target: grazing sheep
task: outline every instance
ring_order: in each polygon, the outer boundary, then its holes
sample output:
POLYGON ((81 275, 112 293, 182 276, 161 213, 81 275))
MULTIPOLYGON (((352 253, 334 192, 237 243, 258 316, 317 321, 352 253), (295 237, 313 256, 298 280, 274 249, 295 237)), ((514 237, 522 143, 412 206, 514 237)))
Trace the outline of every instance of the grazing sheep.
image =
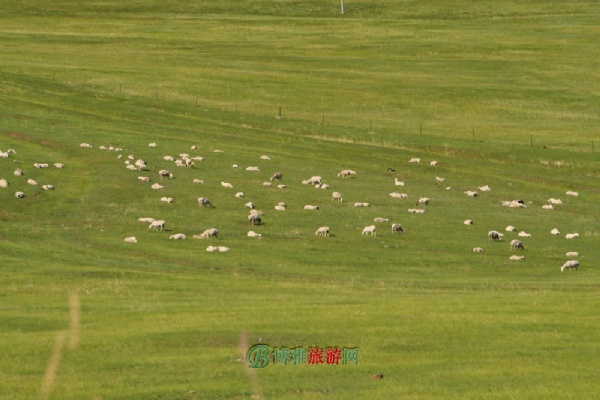
POLYGON ((263 182, 263 186, 266 187, 271 187, 273 186, 272 182, 268 181, 264 181, 266 182, 263 182))
POLYGON ((337 175, 337 177, 348 178, 352 177, 351 176, 351 175, 355 175, 356 173, 355 171, 347 169, 340 171, 337 175))
POLYGON ((44 184, 46 185, 42 185, 42 189, 45 190, 54 190, 54 186, 50 184, 44 184))
POLYGON ((232 168, 234 168, 235 169, 240 167, 236 164, 234 164, 233 163, 232 168))
POLYGON ((356 202, 355 204, 354 202, 354 207, 369 207, 370 203, 362 202, 356 202))
POLYGON ((205 206, 209 206, 213 207, 213 205, 208 198, 203 197, 199 197, 198 199, 198 203, 199 207, 205 206))
POLYGON ((480 191, 484 192, 491 191, 491 188, 487 185, 483 186, 479 186, 478 189, 480 191))
POLYGON ((513 232, 517 230, 516 229, 514 226, 510 225, 506 227, 505 230, 509 232, 513 232))
POLYGON ((247 202, 246 204, 245 202, 245 207, 247 207, 251 209, 254 209, 255 207, 254 203, 252 202, 247 202))
POLYGON ((195 178, 194 180, 193 178, 193 183, 200 184, 204 184, 204 181, 200 179, 195 178))
POLYGON ((25 197, 25 193, 21 192, 22 191, 17 191, 15 194, 16 197, 20 199, 24 198, 25 197))
POLYGON ((174 177, 172 173, 170 171, 166 170, 162 169, 164 170, 160 170, 158 173, 161 180, 165 177, 169 179, 171 179, 174 177))
POLYGON ((260 158, 262 160, 270 160, 271 158, 267 155, 261 155, 260 158))
POLYGON ((141 222, 151 223, 156 220, 154 218, 146 217, 145 217, 138 218, 138 221, 141 222))
POLYGON ((521 255, 522 256, 515 255, 513 255, 509 257, 509 260, 516 261, 520 261, 524 259, 525 257, 521 255))
POLYGON ((137 239, 135 238, 137 237, 126 237, 125 239, 124 237, 124 242, 131 243, 138 243, 137 239))
POLYGON ((566 253, 566 257, 579 257, 579 256, 578 252, 570 251, 566 253))
POLYGON ((262 234, 257 233, 253 231, 249 231, 247 234, 248 237, 258 238, 262 238, 262 234))
POLYGON ((563 204, 561 200, 559 199, 553 198, 547 199, 548 203, 556 205, 561 205, 563 204))
POLYGON ((164 231, 166 223, 164 220, 155 220, 151 222, 149 226, 149 229, 158 230, 164 231))
POLYGON ((17 168, 14 172, 14 175, 17 176, 21 176, 23 175, 23 171, 22 170, 17 168))
POLYGON ((332 195, 332 201, 343 202, 343 199, 341 193, 337 192, 333 192, 332 195))
POLYGON ((518 234, 519 237, 531 237, 531 234, 527 233, 524 231, 520 231, 518 234))
POLYGON ((132 171, 136 171, 138 170, 136 166, 134 165, 129 165, 129 163, 126 167, 127 169, 132 171))
POLYGON ((6 179, 0 179, 0 187, 5 188, 9 186, 10 185, 6 179))
POLYGON ((226 188, 233 188, 233 185, 230 183, 221 181, 221 185, 226 188))
POLYGON ((218 246, 218 252, 229 252, 230 250, 230 248, 225 246, 218 246))
POLYGON ((329 232, 330 228, 327 226, 321 226, 323 227, 319 227, 315 233, 315 236, 329 236, 329 232))
POLYGON ((328 184, 322 184, 318 185, 315 185, 316 188, 325 189, 329 189, 330 187, 330 185, 328 184))
POLYGON ((246 171, 256 172, 260 172, 260 171, 259 167, 255 166, 250 166, 246 168, 246 171))
POLYGON ((425 212, 425 210, 423 209, 408 209, 408 212, 411 213, 420 214, 424 214, 425 212))
POLYGON ((249 224, 254 225, 260 225, 262 221, 261 220, 260 216, 257 214, 251 214, 248 216, 248 220, 249 224))
POLYGON ((153 183, 155 184, 151 185, 151 188, 155 190, 162 190, 166 187, 157 183, 153 183))
POLYGON ((244 196, 245 196, 243 192, 237 192, 235 195, 236 198, 244 198, 244 196))
POLYGON ((523 243, 519 240, 517 239, 515 239, 510 242, 511 249, 515 249, 519 248, 520 249, 525 250, 524 247, 523 243))
POLYGON ((389 219, 388 218, 376 217, 375 219, 374 217, 374 222, 389 222, 389 219))
POLYGON ((313 176, 308 180, 308 184, 314 185, 317 184, 321 185, 322 181, 322 177, 320 176, 313 176))
POLYGON ((187 158, 184 160, 185 166, 186 167, 188 168, 195 167, 195 163, 191 159, 187 158))
POLYGON ((550 232, 551 234, 556 235, 560 235, 560 231, 556 228, 553 228, 550 232))
POLYGON ((566 194, 567 195, 577 197, 579 195, 578 192, 571 191, 567 191, 566 194))
POLYGON ((574 268, 578 270, 579 265, 579 261, 575 260, 570 260, 566 262, 565 262, 561 268, 561 272, 562 272, 567 269, 572 269, 574 268))
POLYGON ((394 180, 395 186, 405 186, 405 184, 402 180, 401 182, 398 178, 395 178, 395 182, 394 180))
POLYGON ((175 158, 172 156, 168 155, 163 157, 164 160, 170 162, 174 162, 175 158))
POLYGON ((81 142, 80 147, 85 148, 91 148, 92 146, 90 144, 86 143, 82 143, 81 142))
POLYGON ((280 181, 282 180, 282 174, 281 172, 277 172, 275 173, 270 177, 270 181, 272 181, 276 179, 280 181))
POLYGON ((305 205, 303 209, 306 210, 319 210, 319 206, 311 205, 305 205))
POLYGON ((464 193, 468 196, 472 197, 476 197, 478 196, 478 192, 476 191, 464 191, 464 193))
POLYGON ((277 185, 277 189, 286 189, 286 185, 282 184, 278 184, 280 185, 277 185))
POLYGON ((35 168, 41 169, 48 168, 49 166, 49 164, 47 163, 35 163, 33 164, 35 168))
POLYGON ((577 237, 580 235, 577 233, 569 233, 565 235, 565 238, 568 239, 572 239, 577 237))
POLYGON ((427 206, 429 203, 430 199, 428 198, 420 198, 416 203, 415 205, 417 206, 419 205, 423 205, 427 206))
POLYGON ((436 179, 435 177, 436 181, 441 182, 445 182, 446 180, 445 178, 441 177, 436 177, 436 179))
POLYGON ((280 211, 284 211, 286 210, 285 206, 277 205, 273 208, 276 210, 280 211))
POLYGON ((376 236, 376 226, 374 225, 368 225, 370 226, 366 226, 362 231, 362 234, 365 235, 376 236))
POLYGON ((421 159, 420 161, 420 158, 412 158, 408 161, 411 163, 420 163, 421 159))
POLYGON ((430 162, 430 166, 438 166, 438 161, 434 160, 430 162))
POLYGON ((542 205, 541 208, 543 209, 552 210, 555 208, 550 204, 545 204, 547 205, 542 205))
POLYGON ((141 181, 148 182, 150 182, 151 181, 150 177, 144 176, 138 176, 137 179, 141 181))
POLYGON ((148 146, 149 147, 153 148, 157 146, 157 144, 155 143, 149 143, 148 146))
POLYGON ((403 199, 408 198, 408 195, 403 193, 392 192, 388 194, 390 195, 389 196, 393 198, 399 198, 403 199))
POLYGON ((137 159, 134 164, 138 170, 145 170, 147 165, 147 164, 144 160, 140 159, 137 159))
POLYGON ((488 232, 488 239, 491 240, 497 241, 501 241, 504 235, 503 234, 498 232, 498 231, 493 230, 488 232))
POLYGON ((179 233, 172 235, 168 238, 171 240, 181 240, 186 239, 186 235, 182 233, 179 233))
POLYGON ((463 224, 468 225, 473 225, 473 220, 469 219, 468 219, 464 221, 463 224))
POLYGON ((175 200, 174 199, 170 197, 161 197, 161 202, 165 202, 170 204, 171 203, 175 200))
POLYGON ((208 238, 215 236, 213 237, 218 238, 218 233, 219 233, 218 229, 214 228, 209 228, 199 235, 203 239, 210 239, 208 238))
POLYGON ((180 159, 176 159, 175 162, 176 167, 186 167, 186 162, 180 159))
POLYGON ((484 252, 483 248, 480 247, 476 247, 472 249, 472 252, 476 253, 480 253, 484 252))
POLYGON ((206 249, 207 252, 218 252, 219 250, 218 246, 208 246, 206 249))
POLYGON ((405 233, 405 232, 403 228, 400 224, 397 223, 393 223, 391 226, 392 232, 393 234, 397 232, 400 232, 405 233))

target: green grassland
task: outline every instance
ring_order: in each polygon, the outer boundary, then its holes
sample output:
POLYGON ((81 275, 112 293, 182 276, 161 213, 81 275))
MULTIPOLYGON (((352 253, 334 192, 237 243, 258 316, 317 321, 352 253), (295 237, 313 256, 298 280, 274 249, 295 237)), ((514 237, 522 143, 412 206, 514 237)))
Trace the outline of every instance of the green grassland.
POLYGON ((11 184, 0 192, 0 399, 339 399, 588 399, 599 398, 599 306, 600 138, 600 5, 591 1, 346 1, 343 16, 337 1, 151 1, 28 1, 0 3, 0 150, 14 149, 18 152, 0 160, 0 176, 11 184), (358 365, 274 365, 249 371, 243 353, 256 342, 275 347, 358 347, 358 365), (194 168, 177 168, 162 157, 186 152, 206 158, 194 168), (509 223, 533 236, 524 240, 526 251, 510 250, 509 223), (252 201, 265 213, 261 226, 249 227, 244 202, 252 201), (580 270, 560 272, 566 251, 579 251, 580 270), (125 170, 124 160, 129 153, 148 162, 148 172, 125 170), (167 232, 151 232, 139 217, 166 219, 167 232), (390 218, 389 223, 377 223, 377 237, 365 237, 360 231, 376 217, 390 218), (285 190, 261 185, 277 171, 284 173, 285 190), (219 239, 195 240, 190 237, 212 226, 220 229, 219 239), (300 183, 319 174, 332 189, 323 191, 300 183), (423 215, 407 213, 419 197, 432 198, 423 215), (168 186, 160 194, 135 177, 145 175, 168 186), (505 233, 505 242, 489 242, 486 233, 494 228, 505 233), (525 209, 502 207, 502 201, 517 199, 529 201, 525 209), (462 193, 482 185, 493 188, 474 199, 462 193), (208 244, 228 245, 230 253, 206 253, 208 244), (551 196, 564 202, 554 210, 540 209, 551 196), (176 179, 161 182, 156 171, 169 168, 176 179), (197 197, 206 195, 216 207, 198 208, 197 197), (316 228, 330 225, 331 237, 315 237, 316 228), (348 180, 335 176, 346 167, 358 172, 348 180), (406 234, 391 234, 390 223, 401 222, 406 234), (331 202, 332 190, 343 193, 344 203, 331 202), (185 232, 188 240, 172 241, 170 234, 185 232), (407 192, 409 199, 390 198, 389 192, 407 192), (264 235, 261 240, 246 237, 250 228, 264 235), (284 213, 272 209, 281 200, 288 205, 284 213), (161 195, 175 198, 173 205, 159 202, 161 195), (119 146, 123 152, 100 150, 100 146, 119 146), (523 262, 508 261, 517 252, 525 255, 523 262), (126 236, 137 236, 139 244, 123 243, 126 236), (319 211, 303 211, 304 204, 319 205, 319 211), (50 169, 35 169, 35 163, 50 162, 50 169), (369 208, 354 208, 353 202, 370 202, 369 208), (245 166, 260 166, 260 172, 245 172, 245 166), (565 240, 568 232, 579 232, 578 239, 565 240), (394 177, 407 182, 405 187, 394 186, 394 177), (220 181, 232 182, 234 189, 222 188, 220 181), (470 253, 475 246, 485 247, 482 254, 470 253), (18 189, 26 193, 24 200, 13 196, 18 189), (40 189, 49 182, 55 191, 40 189), (420 156, 420 165, 407 162, 420 156), (20 167, 25 176, 12 175, 20 167))

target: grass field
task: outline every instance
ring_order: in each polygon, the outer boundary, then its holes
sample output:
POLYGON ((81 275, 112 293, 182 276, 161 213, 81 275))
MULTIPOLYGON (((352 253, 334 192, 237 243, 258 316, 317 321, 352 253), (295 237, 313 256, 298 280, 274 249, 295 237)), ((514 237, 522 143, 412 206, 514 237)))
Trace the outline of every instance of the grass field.
POLYGON ((0 177, 11 184, 0 191, 0 399, 338 399, 599 399, 599 296, 600 150, 600 5, 591 1, 346 1, 343 16, 338 2, 231 1, 114 1, 88 2, 33 0, 0 4, 0 151, 17 150, 0 161, 0 177), (263 369, 248 369, 244 352, 259 342, 274 348, 359 348, 359 363, 342 365, 270 365, 263 369), (508 224, 529 232, 522 262, 509 261, 511 233, 503 231, 508 224), (162 157, 186 152, 206 158, 194 168, 177 168, 162 157), (262 226, 249 227, 244 202, 252 201, 265 213, 262 226), (136 220, 142 216, 167 220, 167 232, 153 232, 136 220), (148 162, 148 172, 131 172, 123 163, 129 153, 148 162), (579 251, 580 270, 560 272, 567 251, 579 251), (377 237, 365 237, 360 231, 376 217, 389 217, 389 223, 377 223, 377 237), (420 196, 432 198, 423 216, 406 212, 420 196), (276 170, 283 173, 285 190, 261 186, 276 170), (318 190, 300 182, 320 174, 332 189, 318 190), (203 241, 190 238, 210 226, 219 228, 219 238, 203 241), (135 178, 143 174, 168 186, 161 194, 135 178), (488 184, 493 190, 471 199, 462 192, 488 184), (486 233, 494 228, 506 234, 503 243, 488 242, 486 233), (502 207, 502 201, 517 199, 530 201, 525 209, 502 207), (230 253, 206 253, 208 244, 228 245, 230 253), (550 196, 564 201, 554 210, 542 210, 550 196), (215 208, 198 208, 198 196, 210 197, 215 208), (166 168, 177 178, 161 182, 156 171, 166 168), (314 237, 316 228, 330 225, 331 237, 314 237), (335 176, 346 167, 358 172, 349 180, 335 176), (406 234, 391 234, 390 223, 401 222, 406 234), (331 202, 332 190, 343 193, 344 203, 331 202), (183 231, 189 239, 175 242, 168 237, 183 231), (390 198, 389 192, 408 193, 409 200, 390 198), (250 228, 264 235, 261 240, 246 237, 250 228), (284 213, 272 209, 281 200, 288 205, 284 213), (123 243, 125 236, 137 236, 139 244, 123 243), (159 202, 161 195, 175 198, 173 205, 159 202), (100 146, 119 146, 123 152, 100 150, 100 146), (566 241, 564 234, 578 231, 580 237, 566 241), (371 203, 369 208, 351 207, 357 201, 371 203), (302 210, 305 204, 320 205, 317 211, 302 210), (220 181, 233 182, 234 190, 222 188, 220 181), (260 172, 246 172, 245 166, 260 166, 260 172), (405 187, 394 186, 394 177, 407 182, 405 187), (46 192, 39 186, 50 183, 57 189, 46 192), (51 163, 48 169, 33 168, 39 162, 51 163), (482 254, 470 253, 475 246, 485 247, 482 254), (233 197, 241 189, 246 199, 233 197), (420 165, 407 162, 420 156, 420 165))

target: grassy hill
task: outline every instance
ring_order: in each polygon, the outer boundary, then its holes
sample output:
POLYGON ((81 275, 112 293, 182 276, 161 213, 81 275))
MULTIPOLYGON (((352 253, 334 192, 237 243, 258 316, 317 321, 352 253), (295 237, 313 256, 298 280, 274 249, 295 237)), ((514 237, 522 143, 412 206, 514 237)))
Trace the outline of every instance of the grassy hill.
POLYGON ((256 397, 278 399, 367 398, 446 399, 594 398, 597 391, 598 279, 599 174, 598 112, 599 6, 594 2, 474 2, 404 1, 346 2, 343 16, 338 2, 105 1, 84 3, 24 1, 0 6, 0 151, 17 150, 0 161, 0 177, 11 185, 0 189, 0 309, 0 397, 8 399, 227 399, 256 397), (250 345, 260 343, 275 348, 359 348, 358 365, 272 365, 260 370, 248 369, 243 358, 250 345), (162 157, 186 152, 204 157, 194 168, 178 168, 162 157), (533 235, 523 239, 526 251, 510 250, 508 224, 533 235), (248 200, 264 212, 263 224, 252 228, 246 221, 248 200), (560 272, 566 251, 579 251, 580 270, 560 272), (129 154, 148 162, 147 171, 131 172, 123 164, 129 154), (167 232, 151 232, 140 216, 167 220, 167 232), (212 226, 220 229, 219 239, 195 240, 190 237, 212 226), (324 191, 300 182, 318 174, 332 187, 324 191), (274 172, 282 172, 286 189, 262 186, 274 172), (431 198, 424 215, 407 213, 419 197, 431 198), (167 187, 159 193, 136 177, 145 175, 167 187), (505 234, 505 242, 489 242, 486 233, 494 228, 505 234), (473 199, 462 192, 484 185, 493 188, 473 199), (500 203, 523 198, 529 207, 513 210, 500 203), (551 196, 563 200, 553 211, 540 208, 551 196), (206 253, 209 243, 230 247, 229 253, 206 253), (331 237, 314 237, 316 228, 330 225, 331 237), (377 237, 360 235, 364 226, 376 224, 377 237), (358 172, 348 180, 335 176, 347 167, 358 172), (159 169, 172 170, 175 180, 159 180, 159 169), (215 208, 199 208, 199 196, 209 197, 215 208), (391 234, 390 223, 401 223, 407 233, 391 234), (344 203, 331 202, 333 190, 343 193, 344 203), (250 228, 264 235, 260 240, 245 236, 250 228), (168 239, 180 231, 189 237, 181 242, 168 239), (389 192, 407 193, 408 199, 390 198, 389 192), (126 236, 137 236, 139 244, 123 243, 126 236), (526 256, 521 262, 508 261, 517 252, 526 256), (274 211, 277 202, 286 202, 287 211, 274 211), (161 195, 175 198, 171 205, 159 201, 161 195), (305 204, 319 205, 319 211, 302 210, 305 204), (353 208, 353 202, 369 202, 368 208, 353 208), (33 163, 50 163, 49 169, 34 168, 33 163), (54 184, 55 191, 42 191, 42 184, 54 184), (373 223, 375 217, 390 218, 388 223, 373 223), (574 232, 581 236, 569 241, 563 235, 574 232), (222 188, 220 181, 232 182, 234 189, 222 188), (470 253, 475 246, 485 247, 482 254, 470 253), (246 166, 259 166, 260 172, 245 171, 246 166), (100 150, 114 145, 123 151, 100 150))

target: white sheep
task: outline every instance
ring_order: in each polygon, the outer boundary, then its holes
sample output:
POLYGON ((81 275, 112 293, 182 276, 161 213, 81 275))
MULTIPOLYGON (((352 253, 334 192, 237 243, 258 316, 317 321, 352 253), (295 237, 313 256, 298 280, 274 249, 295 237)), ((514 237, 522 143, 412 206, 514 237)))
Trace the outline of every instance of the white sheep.
POLYGON ((218 246, 218 252, 229 252, 230 250, 230 248, 225 246, 218 246))
POLYGON ((277 189, 286 189, 286 185, 284 184, 279 184, 278 186, 277 184, 277 189))
POLYGON ((169 179, 171 179, 174 177, 172 173, 170 171, 166 170, 162 169, 164 170, 159 170, 159 172, 158 173, 161 180, 165 177, 169 179))
POLYGON ((516 231, 516 228, 514 226, 510 225, 509 225, 504 229, 508 232, 512 232, 516 231))
POLYGON ((286 207, 285 206, 277 205, 273 208, 276 210, 281 211, 285 211, 286 209, 286 207))
POLYGON ((244 198, 245 196, 243 192, 237 192, 235 195, 236 198, 244 198))
POLYGON ((251 209, 254 209, 255 208, 255 204, 252 202, 247 202, 246 204, 245 202, 245 207, 247 207, 251 209))
POLYGON ((374 225, 368 225, 370 226, 366 226, 362 231, 362 234, 365 235, 376 236, 376 226, 374 225))
POLYGON ((441 177, 436 177, 436 179, 435 177, 436 181, 441 182, 445 182, 446 180, 445 178, 441 177))
POLYGON ((420 214, 424 214, 425 212, 425 210, 423 209, 411 209, 413 208, 407 210, 409 211, 407 212, 411 213, 420 214))
POLYGON ((389 196, 393 198, 399 198, 403 199, 408 198, 408 195, 404 193, 391 192, 390 194, 389 192, 389 196))
POLYGON ((157 184, 159 183, 155 183, 151 185, 151 188, 155 190, 161 190, 165 189, 165 186, 163 185, 157 184))
POLYGON ((271 187, 273 186, 272 182, 268 181, 266 181, 262 183, 263 187, 271 187))
POLYGON ((518 234, 519 237, 531 237, 531 234, 528 233, 524 231, 520 231, 518 234))
POLYGON ((315 188, 325 189, 329 189, 330 187, 330 185, 328 184, 322 183, 324 184, 317 184, 316 183, 315 188))
POLYGON ((566 253, 566 257, 579 257, 579 253, 578 252, 570 251, 566 253))
POLYGON ((138 180, 146 182, 150 182, 151 180, 151 178, 146 176, 138 176, 137 178, 138 180))
POLYGON ((480 253, 484 252, 483 248, 480 247, 476 247, 472 249, 472 252, 476 253, 480 253))
POLYGON ((464 193, 468 196, 472 197, 476 197, 478 196, 478 192, 476 191, 464 191, 464 193))
POLYGON ((257 238, 262 238, 262 234, 257 233, 254 231, 249 231, 247 234, 248 237, 257 238))
POLYGON ((553 198, 547 199, 548 203, 556 205, 561 205, 563 204, 561 200, 559 199, 553 198))
POLYGON ((425 205, 427 206, 429 204, 430 200, 429 198, 420 198, 416 203, 417 207, 419 205, 425 205))
POLYGON ((329 236, 329 232, 330 228, 327 226, 321 226, 323 227, 319 227, 315 233, 315 236, 329 236))
POLYGON ((480 186, 479 185, 478 190, 484 192, 491 191, 491 188, 487 185, 483 185, 485 186, 480 186))
POLYGON ((525 257, 526 256, 513 255, 509 257, 509 260, 516 261, 520 261, 524 259, 525 257))
POLYGON ((260 168, 256 166, 250 166, 246 168, 246 171, 256 172, 260 172, 260 168))
POLYGON ((178 234, 174 234, 169 237, 170 240, 181 240, 186 239, 186 235, 182 233, 176 233, 178 234))
POLYGON ((524 250, 525 250, 524 247, 523 243, 519 240, 517 239, 513 239, 510 243, 511 249, 513 249, 513 250, 518 248, 524 250))
POLYGON ((200 207, 205 206, 209 206, 213 207, 213 205, 208 198, 203 197, 199 197, 197 201, 198 201, 199 208, 200 207))
POLYGON ((154 220, 150 223, 149 228, 149 229, 158 230, 164 231, 166 224, 167 223, 163 220, 154 220))
POLYGON ((135 238, 137 237, 126 237, 125 239, 124 237, 124 242, 131 243, 138 243, 137 239, 135 238))
POLYGON ((305 205, 303 209, 306 210, 319 210, 319 206, 311 205, 305 205))
POLYGON ((248 222, 252 225, 260 225, 262 221, 259 214, 250 214, 248 217, 248 222))
POLYGON ((148 147, 154 148, 157 147, 157 144, 153 142, 154 143, 150 143, 149 142, 148 147))
POLYGON ((571 191, 567 191, 566 194, 567 195, 577 197, 579 195, 578 192, 571 191))
POLYGON ((221 181, 221 185, 226 188, 233 188, 233 185, 230 183, 221 181))
POLYGON ((394 222, 391 226, 392 232, 393 234, 397 232, 399 232, 406 233, 401 225, 402 224, 395 223, 394 222))
POLYGON ((146 168, 147 163, 143 160, 141 159, 137 159, 134 164, 138 170, 145 170, 146 168))
POLYGON ((0 179, 0 187, 2 188, 6 188, 10 185, 6 179, 0 179))
POLYGON ((412 158, 408 161, 411 163, 420 163, 421 159, 420 161, 420 158, 412 158))
POLYGON ((22 170, 17 168, 14 172, 14 175, 17 176, 21 176, 23 175, 23 171, 22 170))
POLYGON ((430 162, 430 166, 438 166, 438 161, 434 160, 430 162))
POLYGON ((469 219, 468 219, 464 221, 463 224, 468 225, 473 225, 473 220, 469 219))
POLYGON ((17 191, 15 194, 16 197, 20 199, 24 198, 25 197, 25 193, 21 192, 22 191, 17 191))
POLYGON ((267 155, 261 155, 260 158, 262 160, 270 160, 271 158, 267 155))
POLYGON ((127 169, 132 171, 136 171, 138 170, 136 166, 134 165, 126 165, 126 167, 127 169))
POLYGON ((81 142, 80 147, 85 148, 91 148, 92 146, 90 144, 86 143, 82 143, 81 142))
POLYGON ((42 189, 45 190, 54 190, 54 186, 50 184, 44 184, 43 186, 42 184, 42 189))
POLYGON ((343 202, 342 194, 336 191, 332 193, 332 201, 343 202))
POLYGON ((276 179, 281 181, 282 179, 282 174, 281 172, 277 172, 275 173, 270 177, 270 181, 272 181, 276 179))
POLYGON ((405 184, 402 180, 401 182, 398 178, 395 178, 394 184, 396 185, 394 186, 405 186, 405 184))
POLYGON ((356 202, 355 204, 354 202, 354 207, 369 207, 370 203, 364 202, 356 202))
POLYGON ((556 228, 553 228, 550 232, 551 234, 556 235, 560 235, 560 231, 556 228))
POLYGON ((319 184, 319 186, 322 182, 322 177, 320 176, 313 176, 308 180, 308 184, 315 185, 315 184, 319 184))
POLYGON ((351 176, 351 175, 355 175, 356 173, 355 171, 347 169, 340 171, 337 175, 337 177, 348 178, 352 177, 351 176))
POLYGON ((170 162, 174 162, 175 158, 173 156, 167 155, 163 157, 164 160, 170 162))
POLYGON ((544 209, 548 210, 552 210, 555 208, 550 204, 544 204, 546 205, 542 205, 541 208, 544 209))
POLYGON ((171 197, 161 197, 161 202, 171 203, 175 200, 171 197))
POLYGON ((380 217, 376 217, 375 219, 374 217, 374 222, 389 222, 389 219, 387 218, 380 217))
POLYGON ((206 249, 207 252, 217 252, 219 251, 218 246, 208 246, 206 249))
POLYGON ((215 228, 210 228, 206 230, 199 235, 201 239, 208 239, 211 237, 213 237, 218 238, 219 230, 215 228))
POLYGON ((577 233, 569 233, 565 235, 565 238, 568 239, 573 239, 579 236, 579 234, 577 233))
POLYGON ((565 262, 561 268, 561 272, 562 272, 567 269, 574 269, 572 268, 578 269, 579 265, 579 261, 575 260, 570 260, 566 262, 565 262))

